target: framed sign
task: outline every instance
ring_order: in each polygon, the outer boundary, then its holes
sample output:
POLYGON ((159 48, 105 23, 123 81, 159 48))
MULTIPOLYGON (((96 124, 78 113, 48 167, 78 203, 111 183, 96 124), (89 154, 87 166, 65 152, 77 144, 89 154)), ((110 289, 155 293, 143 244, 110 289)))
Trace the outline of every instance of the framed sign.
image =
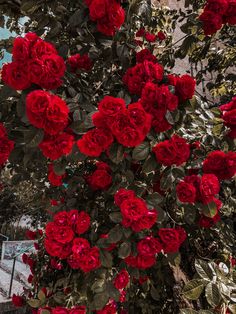
POLYGON ((2 244, 2 249, 1 260, 9 260, 13 259, 16 255, 18 261, 22 261, 21 259, 21 255, 25 252, 31 252, 35 251, 34 244, 35 241, 27 240, 23 241, 3 241, 2 244))

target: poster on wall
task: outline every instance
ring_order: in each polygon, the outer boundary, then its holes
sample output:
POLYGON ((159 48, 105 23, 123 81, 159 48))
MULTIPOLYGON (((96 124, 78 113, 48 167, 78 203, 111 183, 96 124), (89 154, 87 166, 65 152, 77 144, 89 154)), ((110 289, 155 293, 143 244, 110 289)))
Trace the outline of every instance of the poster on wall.
POLYGON ((1 260, 10 260, 14 258, 16 255, 18 261, 22 261, 21 256, 24 252, 31 252, 35 251, 34 245, 35 241, 27 240, 23 241, 3 241, 2 244, 2 249, 1 260))

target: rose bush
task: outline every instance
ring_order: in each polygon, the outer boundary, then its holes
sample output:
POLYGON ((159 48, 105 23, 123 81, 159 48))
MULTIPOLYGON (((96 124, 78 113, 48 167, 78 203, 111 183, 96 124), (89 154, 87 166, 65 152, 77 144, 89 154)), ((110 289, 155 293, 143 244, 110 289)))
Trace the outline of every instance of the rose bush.
MULTIPOLYGON (((0 137, 7 141, 7 145, 3 145, 4 161, 12 171, 12 180, 29 181, 42 190, 47 201, 45 211, 47 215, 43 230, 33 235, 37 241, 35 254, 23 254, 23 262, 30 266, 31 274, 28 280, 33 285, 20 296, 13 296, 13 303, 17 306, 25 305, 35 313, 99 313, 173 313, 203 310, 216 311, 228 308, 233 314, 235 278, 231 280, 234 266, 230 264, 234 253, 234 238, 226 241, 233 232, 232 220, 235 202, 234 177, 236 173, 236 156, 233 138, 228 132, 234 124, 233 101, 219 109, 211 108, 195 96, 196 79, 188 74, 177 75, 163 65, 160 51, 168 40, 168 30, 161 30, 152 7, 141 2, 87 0, 72 2, 69 14, 65 6, 57 7, 57 14, 52 14, 46 18, 60 17, 57 24, 49 29, 45 25, 41 34, 28 33, 23 37, 17 37, 13 44, 13 62, 3 66, 2 77, 4 85, 1 92, 5 98, 1 118, 7 130, 0 128, 0 137), (199 257, 208 261, 213 260, 215 264, 211 267, 196 261, 199 257), (227 264, 228 272, 224 276, 220 274, 222 261, 227 264), (215 136, 215 122, 220 122, 222 132, 215 136), (192 283, 190 279, 195 278, 196 272, 201 277, 192 283), (199 296, 206 285, 206 295, 199 296), (54 44, 40 38, 42 34, 54 44)), ((225 1, 208 1, 207 10, 217 15, 232 16, 225 8, 225 1)), ((41 7, 39 3, 29 11, 23 4, 22 11, 26 10, 32 20, 37 20, 35 13, 41 7)), ((211 23, 217 23, 216 17, 211 23)))

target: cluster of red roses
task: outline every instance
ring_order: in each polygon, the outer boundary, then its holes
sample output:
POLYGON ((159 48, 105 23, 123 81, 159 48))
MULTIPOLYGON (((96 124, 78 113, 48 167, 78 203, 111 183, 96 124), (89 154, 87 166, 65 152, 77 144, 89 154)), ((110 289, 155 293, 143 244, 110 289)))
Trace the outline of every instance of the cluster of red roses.
POLYGON ((178 136, 179 135, 174 135, 168 140, 166 140, 157 144, 153 147, 153 151, 155 154, 157 161, 161 164, 165 166, 168 166, 175 165, 179 166, 188 160, 190 156, 190 144, 187 143, 185 139, 178 136))
POLYGON ((214 151, 209 153, 207 157, 203 163, 203 176, 195 175, 186 176, 183 181, 179 182, 176 188, 177 197, 181 202, 186 203, 195 203, 199 202, 205 205, 214 202, 216 207, 216 214, 212 217, 208 217, 202 214, 200 218, 199 224, 201 227, 208 228, 220 220, 219 210, 222 206, 222 202, 215 196, 220 193, 220 185, 219 181, 231 179, 236 173, 236 153, 229 151, 227 154, 222 151, 214 151))
POLYGON ((68 61, 67 61, 70 67, 71 72, 76 73, 80 70, 89 71, 91 70, 93 66, 93 62, 92 61, 87 54, 86 54, 82 56, 79 54, 75 54, 68 58, 68 61))
MULTIPOLYGON (((26 98, 26 113, 28 118, 30 122, 34 127, 43 129, 45 133, 44 134, 44 138, 39 145, 39 147, 46 158, 50 158, 51 160, 55 160, 59 158, 64 155, 67 155, 71 153, 74 142, 74 136, 65 132, 63 132, 68 124, 69 114, 69 109, 67 105, 61 98, 46 91, 40 90, 36 90, 29 93, 26 98)), ((55 175, 52 163, 49 167, 49 180, 53 185, 57 186, 61 185, 60 183, 64 177, 55 175)))
POLYGON ((10 154, 14 147, 14 142, 8 139, 6 130, 2 123, 0 123, 0 166, 4 165, 6 161, 7 161, 10 154))
POLYGON ((234 152, 230 151, 226 153, 222 151, 214 151, 210 153, 209 153, 206 159, 204 160, 203 165, 203 172, 206 173, 214 174, 220 181, 223 180, 228 180, 232 178, 236 173, 236 152, 234 152))
MULTIPOLYGON (((145 30, 145 28, 141 28, 136 32, 135 36, 137 37, 141 37, 143 39, 147 39, 145 40, 151 43, 154 42, 158 39, 161 41, 162 41, 167 38, 166 37, 165 33, 164 33, 161 31, 158 32, 157 35, 156 35, 145 30)), ((137 40, 136 39, 136 43, 140 45, 140 46, 143 45, 143 41, 137 40)))
POLYGON ((143 49, 136 54, 136 60, 137 64, 133 67, 128 69, 123 77, 123 81, 131 94, 141 95, 141 99, 139 101, 147 113, 151 114, 152 118, 152 126, 156 132, 163 132, 172 128, 172 125, 167 121, 166 116, 168 112, 171 112, 177 109, 180 102, 183 102, 193 97, 195 88, 195 81, 190 75, 184 75, 180 77, 173 75, 167 75, 168 82, 162 83, 164 76, 164 71, 162 66, 158 64, 155 56, 147 49, 143 49))
POLYGON ((46 91, 40 90, 36 90, 31 92, 27 95, 26 102, 26 113, 29 120, 31 124, 37 128, 41 128, 49 135, 56 135, 60 132, 64 130, 68 123, 68 119, 69 109, 66 104, 61 98, 46 91))
POLYGON ((176 188, 177 197, 181 202, 186 203, 194 203, 199 202, 205 205, 214 202, 216 207, 216 214, 212 217, 205 216, 203 212, 200 217, 199 224, 202 227, 208 228, 220 220, 219 211, 223 203, 216 197, 220 190, 220 186, 218 178, 213 174, 203 174, 202 177, 196 175, 186 176, 183 181, 179 182, 176 188))
POLYGON ((89 11, 90 17, 92 21, 97 22, 97 30, 107 36, 113 36, 118 29, 120 29, 121 25, 124 23, 125 19, 125 12, 124 10, 117 0, 85 0, 86 5, 89 7, 89 11))
POLYGON ((75 237, 84 233, 89 229, 90 225, 90 216, 86 212, 82 211, 74 210, 68 211, 70 212, 63 211, 56 214, 55 215, 52 222, 47 223, 46 228, 46 237, 44 243, 45 248, 48 254, 53 257, 57 257, 61 259, 66 259, 71 268, 76 269, 80 269, 84 272, 88 272, 100 267, 100 260, 99 249, 96 247, 90 247, 90 243, 84 238, 79 237, 75 237))
POLYGON ((220 110, 222 111, 222 118, 224 121, 225 126, 226 126, 231 129, 230 130, 228 134, 228 136, 234 139, 236 138, 236 97, 235 97, 231 100, 232 101, 228 103, 220 106, 220 110))
POLYGON ((120 98, 116 98, 109 96, 105 96, 98 105, 98 111, 92 116, 93 124, 97 127, 89 131, 79 140, 77 141, 78 149, 84 154, 93 157, 98 157, 103 151, 107 150, 114 140, 114 138, 121 144, 126 147, 135 147, 142 143, 150 129, 151 125, 151 116, 145 112, 140 103, 136 103, 130 104, 126 109, 125 101, 120 98))
POLYGON ((154 225, 157 220, 157 210, 149 210, 144 200, 140 198, 135 195, 134 191, 121 188, 114 196, 115 204, 120 208, 122 216, 122 225, 127 228, 130 227, 134 232, 139 232, 145 229, 150 229, 154 225))
POLYGON ((156 255, 162 251, 165 253, 174 253, 178 251, 181 244, 185 241, 186 237, 186 233, 184 229, 180 227, 176 228, 165 228, 159 229, 158 234, 159 239, 152 236, 147 237, 139 241, 137 245, 137 250, 138 254, 136 256, 130 255, 125 260, 126 264, 133 267, 141 269, 146 269, 152 267, 156 262, 156 255))
POLYGON ((87 176, 87 178, 86 179, 92 190, 106 190, 111 186, 112 182, 111 169, 108 164, 107 164, 103 162, 97 162, 96 164, 96 168, 97 168, 91 175, 87 176))
POLYGON ((199 18, 200 20, 203 24, 203 28, 205 35, 210 35, 214 34, 217 30, 221 29, 222 25, 227 23, 230 25, 235 25, 236 23, 236 1, 234 0, 207 0, 207 3, 202 13, 199 18))
POLYGON ((32 83, 36 84, 46 89, 54 89, 59 87, 62 83, 61 77, 62 78, 65 71, 65 66, 63 58, 59 56, 54 46, 51 44, 43 40, 34 33, 27 33, 24 38, 20 37, 14 39, 12 52, 13 62, 4 65, 2 69, 2 78, 5 83, 16 90, 23 90, 29 88, 32 83))

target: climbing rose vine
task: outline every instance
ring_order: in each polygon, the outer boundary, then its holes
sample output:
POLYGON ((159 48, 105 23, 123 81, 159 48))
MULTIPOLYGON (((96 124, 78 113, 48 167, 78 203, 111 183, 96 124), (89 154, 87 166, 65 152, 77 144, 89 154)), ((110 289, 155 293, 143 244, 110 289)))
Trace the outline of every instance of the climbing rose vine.
MULTIPOLYGON (((236 171, 236 155, 234 147, 235 129, 235 98, 212 111, 195 96, 196 80, 190 74, 177 75, 160 62, 159 49, 168 38, 168 32, 164 30, 157 31, 138 16, 131 17, 129 9, 136 5, 114 0, 83 0, 71 23, 78 27, 81 38, 87 32, 89 38, 63 52, 63 48, 48 42, 46 33, 40 37, 31 31, 14 39, 12 53, 12 62, 2 65, 2 80, 5 88, 12 93, 7 99, 12 105, 13 114, 3 113, 8 117, 0 125, 0 165, 10 167, 14 180, 33 182, 46 195, 50 195, 45 204, 46 220, 39 231, 27 231, 27 236, 35 241, 35 252, 23 254, 23 262, 29 266, 31 271, 28 281, 32 286, 19 295, 13 295, 12 300, 16 307, 26 306, 35 314, 76 314, 95 313, 99 314, 116 313, 156 313, 173 313, 181 308, 180 304, 174 307, 168 303, 170 295, 181 296, 186 307, 199 309, 197 304, 188 300, 197 300, 206 285, 219 275, 222 255, 210 252, 215 238, 219 236, 219 252, 225 255, 231 272, 232 250, 228 247, 226 255, 220 231, 227 227, 228 217, 225 209, 234 198, 231 193, 236 171), (193 273, 194 263, 200 277, 193 280, 199 295, 192 295, 183 283, 189 283, 193 273), (195 259, 205 256, 208 261, 214 258, 215 266, 196 264, 195 259), (214 122, 222 123, 222 132, 218 138, 213 134, 214 122), (81 11, 81 30, 76 22, 81 11), (138 23, 130 26, 130 20, 139 18, 138 23), (210 254, 204 248, 209 247, 210 254)), ((212 35, 224 23, 233 24, 234 1, 208 1, 199 17, 206 35, 212 35)), ((231 290, 227 291, 228 302, 222 297, 209 301, 209 292, 217 288, 206 286, 206 298, 201 299, 207 310, 219 308, 232 305, 231 290)), ((74 43, 72 29, 70 42, 74 43)))

